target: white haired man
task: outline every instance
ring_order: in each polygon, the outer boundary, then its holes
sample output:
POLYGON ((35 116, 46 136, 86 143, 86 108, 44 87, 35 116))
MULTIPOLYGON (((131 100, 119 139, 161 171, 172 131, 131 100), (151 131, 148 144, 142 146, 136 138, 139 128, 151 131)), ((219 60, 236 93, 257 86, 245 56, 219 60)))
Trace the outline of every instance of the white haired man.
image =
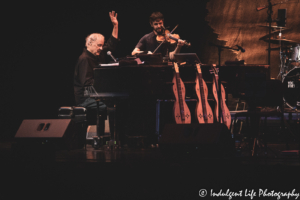
MULTIPOLYGON (((92 86, 94 81, 93 70, 96 67, 101 63, 105 62, 105 56, 108 51, 114 51, 118 43, 118 26, 117 13, 114 11, 108 13, 109 14, 111 21, 113 25, 113 29, 111 37, 104 43, 105 39, 103 35, 99 33, 93 33, 86 37, 86 42, 85 47, 83 51, 79 58, 75 67, 74 80, 74 90, 75 100, 76 106, 79 106, 94 110, 97 109, 97 104, 95 100, 87 97, 84 97, 84 93, 85 87, 92 86)), ((106 111, 106 105, 100 101, 99 106, 101 112, 106 111)), ((100 122, 104 124, 104 120, 100 122)), ((105 132, 102 129, 101 132, 105 132)))

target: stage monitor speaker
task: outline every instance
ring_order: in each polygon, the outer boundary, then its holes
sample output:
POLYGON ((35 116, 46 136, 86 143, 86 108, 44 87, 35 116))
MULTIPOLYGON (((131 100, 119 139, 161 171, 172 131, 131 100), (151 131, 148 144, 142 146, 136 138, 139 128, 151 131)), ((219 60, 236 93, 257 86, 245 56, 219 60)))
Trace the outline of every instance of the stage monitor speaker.
POLYGON ((80 129, 76 125, 71 119, 25 119, 20 126, 15 136, 18 141, 33 142, 49 142, 57 144, 61 148, 73 149, 78 147, 80 140, 79 133, 80 135, 80 129))
POLYGON ((213 124, 166 124, 163 131, 162 135, 159 141, 160 148, 163 153, 167 153, 168 155, 177 157, 178 156, 193 156, 193 158, 198 157, 216 158, 225 157, 232 157, 234 153, 234 141, 232 138, 231 134, 226 125, 219 123, 215 123, 213 124))

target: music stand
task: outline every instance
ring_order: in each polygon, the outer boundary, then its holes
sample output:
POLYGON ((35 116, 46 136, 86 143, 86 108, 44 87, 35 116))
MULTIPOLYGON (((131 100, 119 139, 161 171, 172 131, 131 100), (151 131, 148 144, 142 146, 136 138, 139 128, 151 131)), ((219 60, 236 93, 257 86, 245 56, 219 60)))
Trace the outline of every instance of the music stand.
POLYGON ((176 53, 178 54, 174 54, 175 61, 179 63, 187 62, 185 63, 190 64, 201 63, 201 62, 196 53, 176 53))
POLYGON ((162 64, 163 62, 163 58, 161 54, 162 53, 158 53, 150 54, 143 53, 139 54, 136 54, 136 57, 139 58, 140 58, 140 60, 145 62, 145 64, 151 64, 149 65, 153 64, 155 65, 158 64, 162 64))
POLYGON ((266 74, 262 73, 248 73, 246 74, 245 75, 245 99, 249 106, 248 111, 255 111, 255 108, 259 106, 270 107, 275 106, 279 106, 282 110, 283 106, 283 89, 281 81, 277 80, 267 80, 266 74))

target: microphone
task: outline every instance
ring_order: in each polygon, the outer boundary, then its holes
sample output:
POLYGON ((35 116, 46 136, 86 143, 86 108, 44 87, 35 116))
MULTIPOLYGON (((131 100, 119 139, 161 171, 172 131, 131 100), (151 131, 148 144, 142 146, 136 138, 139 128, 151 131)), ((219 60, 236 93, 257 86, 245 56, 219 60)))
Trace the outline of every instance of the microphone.
POLYGON ((245 52, 245 49, 238 45, 234 45, 239 48, 237 49, 240 50, 242 51, 240 52, 245 52))
POLYGON ((109 52, 108 50, 107 55, 111 56, 111 58, 115 61, 113 62, 117 62, 113 55, 112 55, 110 50, 109 52))

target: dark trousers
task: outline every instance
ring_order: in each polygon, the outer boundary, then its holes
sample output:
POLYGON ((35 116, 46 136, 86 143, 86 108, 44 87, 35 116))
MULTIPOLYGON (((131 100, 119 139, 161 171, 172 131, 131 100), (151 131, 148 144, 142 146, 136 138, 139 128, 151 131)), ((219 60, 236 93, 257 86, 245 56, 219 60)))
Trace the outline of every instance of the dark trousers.
MULTIPOLYGON (((107 119, 107 115, 109 115, 109 123, 110 133, 113 134, 114 132, 114 109, 112 108, 107 107, 104 103, 99 101, 99 126, 100 130, 99 133, 100 135, 104 135, 105 127, 105 120, 107 119)), ((78 106, 87 108, 87 124, 89 125, 93 125, 97 124, 97 104, 96 100, 91 98, 87 98, 84 102, 78 105, 78 106)))

